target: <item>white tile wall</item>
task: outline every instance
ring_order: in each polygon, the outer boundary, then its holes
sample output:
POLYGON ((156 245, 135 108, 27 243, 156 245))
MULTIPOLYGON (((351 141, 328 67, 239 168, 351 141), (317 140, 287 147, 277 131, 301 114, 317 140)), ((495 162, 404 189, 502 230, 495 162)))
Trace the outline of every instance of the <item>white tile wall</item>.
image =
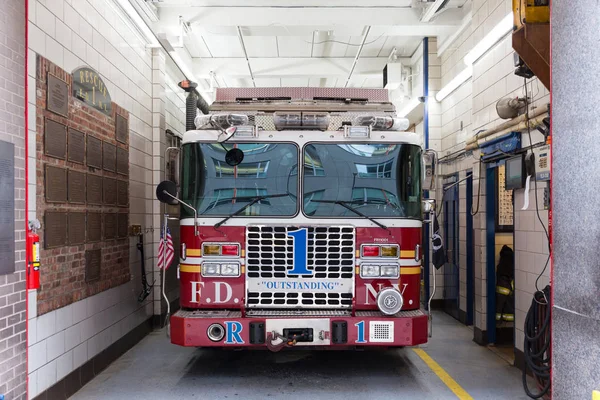
MULTIPOLYGON (((161 218, 155 218, 153 184, 153 155, 161 156, 160 149, 152 146, 153 108, 152 96, 153 82, 164 84, 170 81, 170 89, 163 98, 164 104, 160 121, 162 130, 168 128, 179 134, 184 133, 184 95, 175 84, 183 78, 175 67, 165 68, 153 75, 151 50, 146 48, 144 42, 115 11, 106 1, 88 0, 29 0, 29 54, 28 73, 30 77, 29 116, 31 144, 29 165, 34 174, 30 182, 29 217, 41 219, 35 213, 36 188, 35 183, 35 131, 36 123, 35 94, 36 52, 68 71, 87 64, 98 71, 110 92, 112 100, 130 112, 130 185, 132 190, 130 214, 131 223, 139 223, 144 228, 156 227, 161 218)), ((142 305, 136 301, 139 290, 140 258, 133 239, 131 241, 130 260, 131 281, 125 284, 38 317, 36 313, 36 291, 28 293, 30 304, 29 344, 30 348, 29 377, 30 398, 42 392, 153 315, 153 299, 151 295, 142 305)), ((146 265, 154 265, 155 243, 157 239, 148 234, 145 243, 146 265)))

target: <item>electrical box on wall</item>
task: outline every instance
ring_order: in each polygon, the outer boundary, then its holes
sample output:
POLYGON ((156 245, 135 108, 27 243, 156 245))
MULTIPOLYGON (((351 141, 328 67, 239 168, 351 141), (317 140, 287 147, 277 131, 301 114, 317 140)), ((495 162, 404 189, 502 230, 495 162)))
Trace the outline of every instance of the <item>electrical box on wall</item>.
POLYGON ((408 75, 406 68, 401 62, 393 62, 386 64, 383 70, 383 88, 390 90, 395 90, 400 88, 404 85, 404 90, 407 91, 408 75))
POLYGON ((535 177, 537 181, 549 181, 550 179, 551 149, 551 145, 545 145, 534 149, 535 161, 535 177))

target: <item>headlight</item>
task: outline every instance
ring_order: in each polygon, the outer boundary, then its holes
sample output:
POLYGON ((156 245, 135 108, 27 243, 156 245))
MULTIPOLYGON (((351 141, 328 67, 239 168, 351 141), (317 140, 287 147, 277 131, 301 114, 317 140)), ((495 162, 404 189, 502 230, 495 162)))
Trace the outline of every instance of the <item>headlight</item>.
POLYGON ((362 264, 364 265, 361 265, 361 277, 366 278, 378 277, 380 273, 380 269, 379 265, 366 264, 362 264))
POLYGON ((231 263, 233 264, 221 264, 221 275, 224 276, 239 276, 240 270, 239 264, 231 263))
POLYGON ((380 276, 382 277, 397 278, 399 277, 399 266, 397 265, 382 265, 381 267, 381 271, 380 276))
POLYGON ((203 263, 202 266, 202 275, 205 276, 218 276, 220 273, 220 264, 216 263, 203 263))

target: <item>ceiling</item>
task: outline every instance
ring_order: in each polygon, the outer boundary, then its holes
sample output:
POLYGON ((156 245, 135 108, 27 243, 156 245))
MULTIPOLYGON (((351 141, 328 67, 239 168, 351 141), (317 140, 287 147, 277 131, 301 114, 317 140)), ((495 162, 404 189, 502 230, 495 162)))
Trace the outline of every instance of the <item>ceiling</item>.
POLYGON ((158 18, 148 23, 164 44, 188 63, 194 78, 212 87, 269 87, 292 86, 351 87, 382 88, 382 70, 394 50, 396 56, 408 62, 425 37, 447 38, 455 31, 470 8, 470 0, 447 0, 442 12, 429 22, 420 22, 425 9, 434 3, 417 0, 269 0, 132 0, 146 3, 158 18))

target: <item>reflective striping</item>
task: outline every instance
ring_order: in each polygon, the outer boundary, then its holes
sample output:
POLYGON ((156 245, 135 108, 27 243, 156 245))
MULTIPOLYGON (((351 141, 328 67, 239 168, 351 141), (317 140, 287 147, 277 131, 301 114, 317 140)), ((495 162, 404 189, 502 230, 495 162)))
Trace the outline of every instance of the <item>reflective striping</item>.
POLYGON ((201 255, 201 249, 193 249, 189 248, 187 249, 186 250, 186 256, 193 257, 191 256, 200 257, 201 255))
POLYGON ((199 265, 184 264, 180 264, 180 272, 189 273, 200 273, 201 271, 201 266, 199 265))
POLYGON ((245 272, 245 265, 241 265, 241 274, 244 274, 245 272))
POLYGON ((421 273, 421 267, 401 267, 400 272, 401 275, 416 275, 421 273))
POLYGON ((507 296, 511 294, 511 290, 503 287, 497 286, 496 289, 496 293, 504 295, 508 295, 507 296))
POLYGON ((355 252, 356 259, 357 258, 361 257, 360 256, 360 250, 357 249, 355 252))
POLYGON ((592 394, 592 400, 600 400, 600 391, 598 391, 594 390, 592 394))
POLYGON ((436 362, 422 349, 412 349, 425 363, 460 400, 474 400, 452 377, 436 362))
POLYGON ((358 265, 356 268, 356 275, 360 275, 360 268, 358 265))
POLYGON ((415 258, 415 251, 413 250, 401 250, 400 253, 400 257, 403 258, 415 258))

